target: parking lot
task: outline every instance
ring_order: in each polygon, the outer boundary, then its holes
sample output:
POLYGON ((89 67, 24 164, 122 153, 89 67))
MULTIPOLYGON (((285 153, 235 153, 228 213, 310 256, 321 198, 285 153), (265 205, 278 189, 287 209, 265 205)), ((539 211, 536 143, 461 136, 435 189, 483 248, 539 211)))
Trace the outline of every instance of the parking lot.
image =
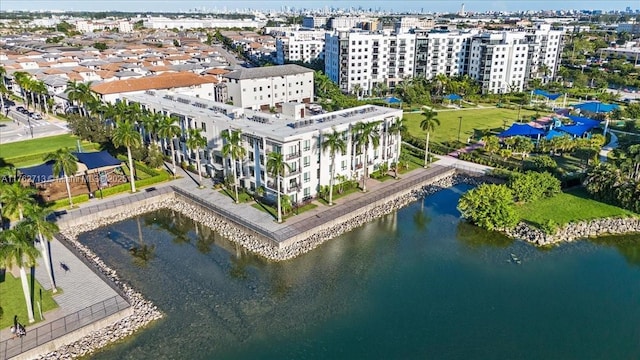
POLYGON ((23 105, 8 103, 3 111, 5 116, 13 121, 4 121, 0 122, 0 144, 30 139, 32 138, 43 137, 62 134, 71 132, 66 126, 66 122, 57 119, 37 112, 31 115, 27 112, 17 110, 23 105))

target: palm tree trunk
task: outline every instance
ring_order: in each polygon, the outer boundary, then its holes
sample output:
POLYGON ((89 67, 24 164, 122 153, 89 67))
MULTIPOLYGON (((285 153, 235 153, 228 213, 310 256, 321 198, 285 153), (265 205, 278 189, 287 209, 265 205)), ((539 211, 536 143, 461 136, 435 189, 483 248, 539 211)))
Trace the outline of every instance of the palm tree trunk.
POLYGON ((199 187, 202 187, 202 176, 200 159, 199 152, 199 147, 197 147, 196 150, 196 159, 197 165, 196 167, 198 172, 199 180, 199 187))
POLYGON ((395 178, 398 179, 398 171, 400 164, 401 146, 401 137, 399 134, 397 139, 398 143, 398 147, 397 152, 396 159, 395 178))
POLYGON ((238 188, 238 184, 236 170, 236 165, 234 161, 234 157, 232 155, 230 156, 231 162, 231 170, 233 175, 234 185, 235 199, 235 203, 238 204, 239 202, 238 188))
POLYGON ((40 243, 42 247, 42 252, 43 258, 48 276, 50 280, 53 294, 57 292, 57 288, 53 277, 52 268, 49 255, 48 241, 43 238, 42 233, 39 232, 38 235, 40 243))
POLYGON ((20 266, 20 274, 23 291, 27 308, 28 318, 29 323, 33 323, 35 321, 34 318, 33 309, 31 305, 31 299, 27 276, 24 266, 20 266))
POLYGON ((282 221, 281 207, 280 190, 280 183, 279 174, 276 175, 277 187, 277 219, 278 223, 281 223, 282 221))
POLYGON ((176 166, 175 153, 175 149, 173 139, 172 137, 170 140, 169 138, 171 151, 172 166, 172 170, 174 179, 176 178, 176 170, 177 172, 176 166))
POLYGON ((333 205, 332 199, 333 187, 335 176, 335 152, 334 155, 332 157, 331 174, 329 192, 329 206, 333 205))
POLYGON ((133 160, 130 146, 127 146, 128 159, 129 161, 130 177, 131 189, 132 193, 136 193, 135 183, 135 179, 134 175, 135 171, 133 163, 133 160))
POLYGON ((430 132, 427 132, 426 138, 425 151, 425 159, 424 168, 427 168, 428 166, 428 160, 429 148, 429 144, 430 132))
POLYGON ((69 201, 69 206, 73 208, 73 204, 72 199, 70 186, 67 174, 65 173, 67 172, 63 172, 67 192, 69 201))
POLYGON ((368 146, 366 146, 365 149, 364 175, 363 178, 363 187, 362 191, 365 192, 367 191, 366 187, 366 183, 368 174, 368 146))

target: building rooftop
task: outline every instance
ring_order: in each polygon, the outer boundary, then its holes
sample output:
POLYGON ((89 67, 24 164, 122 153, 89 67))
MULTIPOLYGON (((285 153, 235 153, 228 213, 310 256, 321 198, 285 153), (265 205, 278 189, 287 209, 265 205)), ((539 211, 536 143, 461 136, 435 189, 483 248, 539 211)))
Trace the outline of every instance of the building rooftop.
POLYGON ((229 79, 239 79, 237 80, 282 76, 300 74, 311 72, 314 70, 293 64, 288 64, 286 65, 250 68, 244 68, 230 72, 222 76, 229 79))
POLYGON ((221 128, 233 128, 248 134, 252 134, 282 142, 287 142, 302 134, 316 131, 326 131, 332 127, 370 119, 374 117, 402 117, 402 110, 371 105, 367 105, 304 117, 298 120, 283 114, 273 114, 250 110, 199 98, 177 94, 167 91, 148 91, 144 93, 123 96, 127 100, 144 104, 153 104, 158 108, 203 121, 212 122, 221 128))
POLYGON ((181 73, 166 73, 154 76, 149 76, 142 78, 124 80, 107 82, 92 86, 92 90, 99 94, 103 95, 146 90, 157 89, 165 89, 185 87, 215 82, 211 78, 205 77, 189 72, 183 72, 181 73))

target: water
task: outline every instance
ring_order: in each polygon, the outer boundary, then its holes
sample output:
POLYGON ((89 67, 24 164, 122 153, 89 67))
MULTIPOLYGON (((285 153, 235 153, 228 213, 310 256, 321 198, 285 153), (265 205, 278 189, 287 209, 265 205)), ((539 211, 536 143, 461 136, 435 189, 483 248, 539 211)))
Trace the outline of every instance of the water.
POLYGON ((327 243, 300 258, 274 264, 247 253, 229 241, 167 209, 82 235, 80 239, 165 313, 166 317, 129 339, 92 357, 98 359, 425 359, 497 359, 640 359, 640 239, 631 236, 577 242, 544 251, 461 223, 455 205, 464 185, 429 196, 423 208, 419 202, 327 243), (133 258, 127 248, 142 241, 154 253, 148 261, 133 258), (511 253, 522 263, 516 264, 511 253))

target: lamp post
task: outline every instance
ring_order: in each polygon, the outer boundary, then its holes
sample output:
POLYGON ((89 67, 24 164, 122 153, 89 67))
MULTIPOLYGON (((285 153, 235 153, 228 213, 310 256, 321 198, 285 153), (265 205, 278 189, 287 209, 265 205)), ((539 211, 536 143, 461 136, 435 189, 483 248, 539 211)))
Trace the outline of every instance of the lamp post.
POLYGON ((30 117, 27 116, 27 119, 30 132, 31 137, 33 140, 33 128, 31 124, 30 117))
POLYGON ((462 120, 462 116, 459 116, 459 126, 457 140, 459 143, 460 141, 461 126, 462 120))

